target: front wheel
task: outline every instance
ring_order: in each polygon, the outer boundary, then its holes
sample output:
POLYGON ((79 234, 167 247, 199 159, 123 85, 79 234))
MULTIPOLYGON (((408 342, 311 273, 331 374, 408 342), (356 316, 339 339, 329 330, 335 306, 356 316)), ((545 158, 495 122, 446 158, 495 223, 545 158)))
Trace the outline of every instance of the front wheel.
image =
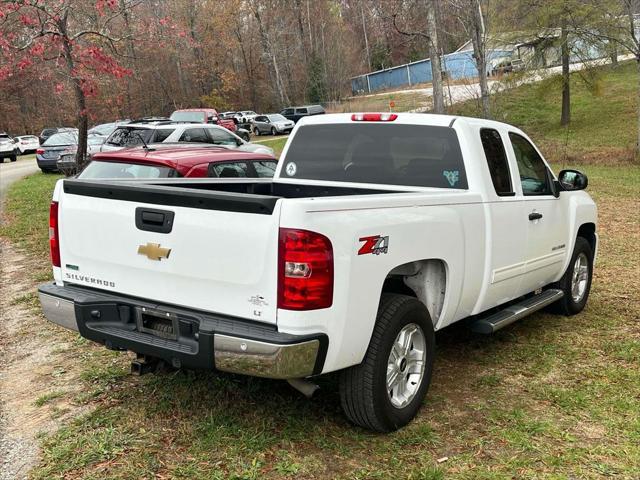
POLYGON ((256 136, 260 136, 260 131, 257 127, 255 128, 254 129, 254 135, 256 136))
POLYGON ((273 128, 272 126, 271 131, 271 135, 276 136, 277 134, 277 132, 274 126, 273 128))
POLYGON ((17 157, 15 153, 14 155, 10 157, 10 161, 12 162, 16 162, 17 161, 17 157))
POLYGON ((593 251, 589 242, 584 237, 577 237, 573 253, 569 264, 565 273, 558 283, 552 286, 561 289, 564 293, 563 298, 554 304, 551 308, 556 312, 568 316, 576 314, 583 310, 587 302, 591 287, 593 267, 593 251))
POLYGON ((435 344, 433 327, 426 307, 415 298, 396 294, 383 294, 379 307, 376 323, 366 355, 362 363, 344 370, 340 377, 340 393, 343 410, 350 421, 362 427, 381 432, 393 431, 409 423, 416 415, 428 390, 432 372, 435 344))

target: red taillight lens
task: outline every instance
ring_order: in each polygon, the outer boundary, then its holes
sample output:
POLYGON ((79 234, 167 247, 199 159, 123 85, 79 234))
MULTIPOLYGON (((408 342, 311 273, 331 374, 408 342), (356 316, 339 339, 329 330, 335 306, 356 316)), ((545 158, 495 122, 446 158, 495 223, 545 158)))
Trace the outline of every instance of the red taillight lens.
POLYGON ((278 308, 292 310, 310 310, 327 308, 332 305, 334 276, 332 244, 329 239, 323 235, 311 231, 281 228, 279 235, 278 296, 278 308))
POLYGON ((351 121, 378 121, 382 122, 389 121, 393 121, 397 119, 399 115, 392 113, 356 113, 352 114, 351 121))
POLYGON ((42 155, 43 153, 44 155, 44 149, 39 148, 36 150, 36 154, 42 155))
POLYGON ((50 205, 49 228, 49 234, 50 254, 52 265, 55 267, 61 267, 60 254, 59 232, 58 215, 58 202, 53 201, 50 205))

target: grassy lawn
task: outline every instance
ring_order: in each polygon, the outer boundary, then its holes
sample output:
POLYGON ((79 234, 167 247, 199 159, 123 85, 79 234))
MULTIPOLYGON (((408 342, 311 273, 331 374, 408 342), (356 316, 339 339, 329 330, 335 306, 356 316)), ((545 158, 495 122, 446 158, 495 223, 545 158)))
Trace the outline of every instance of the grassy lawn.
MULTIPOLYGON (((431 390, 417 419, 400 432, 381 436, 350 426, 342 416, 334 376, 320 378, 321 391, 308 401, 283 382, 208 372, 168 372, 140 377, 128 376, 130 358, 79 339, 68 347, 73 352, 64 368, 82 371, 83 392, 65 400, 88 407, 89 413, 42 439, 42 460, 31 474, 34 479, 175 478, 242 479, 283 478, 406 479, 617 478, 640 479, 640 275, 638 264, 640 256, 640 167, 612 160, 612 165, 592 161, 591 152, 612 152, 633 136, 633 114, 622 101, 603 117, 596 107, 574 108, 575 137, 589 139, 571 146, 574 153, 566 163, 583 169, 590 177, 589 191, 598 203, 600 246, 591 298, 583 314, 567 318, 540 312, 488 337, 471 334, 464 326, 453 326, 437 334, 438 351, 431 390), (607 143, 614 115, 626 115, 613 133, 621 143, 607 143)), ((0 232, 42 259, 43 270, 47 268, 47 210, 56 176, 38 174, 12 186, 6 210, 10 221, 0 232)), ((511 110, 520 120, 510 119, 539 140, 563 138, 551 105, 543 97, 526 108, 518 103, 519 91, 506 94, 518 105, 511 110), (527 118, 526 111, 548 115, 548 123, 527 118)), ((61 392, 55 391, 32 401, 45 407, 60 400, 61 392)), ((626 75, 626 67, 603 76, 602 83, 619 85, 617 79, 626 75)), ((577 106, 601 101, 601 96, 586 100, 578 87, 574 96, 577 106)))
MULTIPOLYGON (((640 332, 638 328, 640 284, 637 263, 640 253, 640 231, 637 216, 640 187, 640 168, 596 165, 584 168, 590 178, 590 190, 600 206, 600 254, 590 303, 585 313, 567 319, 542 312, 488 337, 472 335, 463 327, 452 327, 437 334, 438 354, 433 383, 425 405, 417 419, 404 430, 390 435, 375 435, 348 425, 341 413, 334 377, 321 378, 322 391, 308 402, 282 382, 207 372, 174 372, 140 377, 128 376, 129 357, 79 340, 71 346, 75 354, 65 368, 80 369, 84 387, 70 402, 91 407, 91 412, 42 440, 43 458, 32 474, 34 478, 235 478, 492 478, 597 478, 607 475, 632 479, 640 475, 640 332)), ((46 226, 49 195, 57 177, 39 174, 15 185, 9 193, 10 225, 1 232, 41 257, 46 268, 46 226)), ((62 393, 53 391, 49 397, 32 399, 37 406, 55 402, 62 393)))
MULTIPOLYGON (((572 121, 567 129, 559 127, 561 107, 561 87, 558 76, 509 90, 492 97, 492 109, 495 119, 516 125, 532 136, 552 161, 562 162, 565 158, 570 162, 610 164, 614 162, 633 162, 633 146, 636 140, 637 70, 634 62, 625 62, 615 68, 610 66, 598 68, 594 79, 588 84, 583 81, 584 73, 572 73, 572 121)), ((480 109, 476 101, 452 106, 452 113, 479 117, 480 109)))
POLYGON ((273 149, 276 157, 279 157, 287 141, 288 136, 284 137, 272 137, 264 139, 263 137, 253 137, 252 143, 258 143, 263 144, 273 149))

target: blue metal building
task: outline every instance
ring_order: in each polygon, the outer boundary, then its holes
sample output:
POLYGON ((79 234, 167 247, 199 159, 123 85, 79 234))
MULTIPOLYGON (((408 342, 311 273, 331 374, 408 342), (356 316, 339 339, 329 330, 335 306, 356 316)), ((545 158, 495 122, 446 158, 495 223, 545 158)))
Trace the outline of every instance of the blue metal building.
MULTIPOLYGON (((369 93, 392 88, 410 86, 415 84, 432 82, 431 59, 425 59, 418 61, 369 73, 352 78, 351 82, 353 94, 369 93)), ((442 56, 442 67, 450 79, 457 80, 457 79, 478 77, 478 71, 471 51, 459 51, 442 56)), ((508 50, 490 50, 487 55, 487 66, 492 65, 495 60, 505 57, 510 57, 512 52, 508 50)))

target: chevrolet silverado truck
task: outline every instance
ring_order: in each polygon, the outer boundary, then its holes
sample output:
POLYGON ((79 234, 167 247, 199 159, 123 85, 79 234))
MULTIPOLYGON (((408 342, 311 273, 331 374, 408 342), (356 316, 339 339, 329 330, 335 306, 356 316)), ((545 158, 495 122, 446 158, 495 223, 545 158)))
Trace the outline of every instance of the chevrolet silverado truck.
POLYGON ((310 116, 299 120, 285 147, 273 179, 158 179, 146 181, 60 180, 55 187, 50 217, 50 244, 55 282, 39 287, 42 308, 48 319, 108 348, 136 352, 143 362, 155 358, 177 367, 211 369, 289 381, 303 392, 316 376, 338 371, 341 402, 347 417, 357 425, 383 433, 402 427, 416 415, 429 386, 434 358, 434 332, 463 320, 476 332, 491 333, 547 305, 565 316, 579 313, 587 302, 598 241, 596 205, 585 191, 587 176, 575 170, 563 170, 556 177, 538 149, 521 130, 506 124, 479 119, 427 114, 364 113, 310 116))

